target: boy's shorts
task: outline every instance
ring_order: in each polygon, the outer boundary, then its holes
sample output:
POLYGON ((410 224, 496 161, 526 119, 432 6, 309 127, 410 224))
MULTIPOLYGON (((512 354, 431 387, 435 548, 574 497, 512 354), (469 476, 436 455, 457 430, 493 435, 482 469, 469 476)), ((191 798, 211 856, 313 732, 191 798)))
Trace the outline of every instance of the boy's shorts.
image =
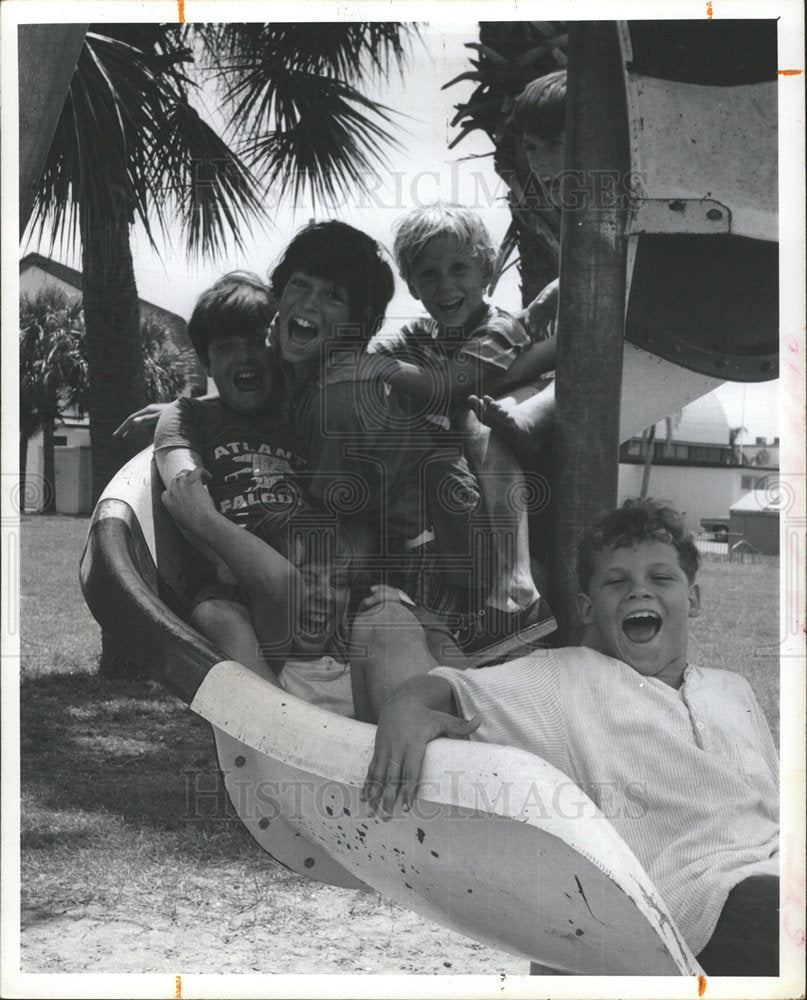
POLYGON ((355 718, 350 671, 349 665, 340 662, 327 654, 312 660, 290 660, 285 663, 279 675, 280 685, 290 694, 308 703, 348 718, 355 718))

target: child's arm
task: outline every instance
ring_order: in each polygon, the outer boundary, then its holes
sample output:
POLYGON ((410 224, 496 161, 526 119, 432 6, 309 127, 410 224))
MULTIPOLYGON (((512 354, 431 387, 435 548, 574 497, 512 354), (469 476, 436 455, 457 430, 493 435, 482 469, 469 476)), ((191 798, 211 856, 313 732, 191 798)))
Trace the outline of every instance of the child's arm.
MULTIPOLYGON (((161 403, 155 402, 147 405, 129 415, 113 433, 113 437, 120 440, 124 440, 138 432, 147 430, 152 432, 156 426, 162 413, 172 403, 168 402, 161 403)), ((204 401, 218 398, 218 393, 209 393, 203 396, 195 398, 204 401)))
POLYGON ((380 810, 382 817, 390 815, 400 791, 404 811, 410 808, 416 794, 427 743, 441 736, 463 738, 475 731, 482 721, 477 718, 466 720, 459 718, 451 686, 444 678, 428 674, 411 678, 401 685, 381 710, 375 741, 375 749, 362 792, 362 798, 375 810, 380 810))
POLYGON ((545 339, 549 336, 555 336, 558 307, 559 291, 559 279, 555 278, 542 290, 531 303, 522 310, 516 317, 527 331, 534 343, 545 339))
POLYGON ((174 477, 168 488, 162 495, 163 502, 181 529, 212 550, 228 567, 247 597, 254 629, 261 644, 272 649, 272 656, 281 656, 293 637, 292 612, 299 607, 301 579, 295 567, 272 547, 248 531, 234 524, 218 512, 204 484, 211 477, 207 471, 200 468, 174 477))
MULTIPOLYGON (((190 447, 175 447, 155 450, 155 462, 162 481, 166 486, 170 486, 178 475, 198 469, 203 469, 202 457, 190 447)), ((178 526, 190 544, 215 566, 219 579, 227 579, 228 572, 226 564, 199 536, 187 531, 177 522, 178 526)))
POLYGON ((531 345, 521 353, 507 370, 497 388, 497 394, 505 393, 516 387, 528 384, 547 372, 554 370, 555 366, 556 337, 550 338, 531 345))
POLYGON ((368 357, 365 369, 365 377, 385 381, 396 390, 422 403, 433 402, 436 408, 440 403, 447 404, 450 409, 462 403, 471 395, 499 395, 508 373, 488 366, 473 356, 452 359, 440 367, 430 367, 399 358, 391 354, 379 352, 368 357))

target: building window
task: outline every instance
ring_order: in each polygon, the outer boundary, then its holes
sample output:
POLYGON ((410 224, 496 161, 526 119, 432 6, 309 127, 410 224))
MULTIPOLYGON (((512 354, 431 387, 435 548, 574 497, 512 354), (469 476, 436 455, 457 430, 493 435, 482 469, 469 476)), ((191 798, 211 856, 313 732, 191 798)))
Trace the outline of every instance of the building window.
POLYGON ((745 490, 760 489, 767 489, 769 477, 763 476, 743 475, 741 478, 741 489, 745 490))
POLYGON ((56 446, 67 446, 68 440, 66 435, 54 435, 53 440, 53 444, 56 446))

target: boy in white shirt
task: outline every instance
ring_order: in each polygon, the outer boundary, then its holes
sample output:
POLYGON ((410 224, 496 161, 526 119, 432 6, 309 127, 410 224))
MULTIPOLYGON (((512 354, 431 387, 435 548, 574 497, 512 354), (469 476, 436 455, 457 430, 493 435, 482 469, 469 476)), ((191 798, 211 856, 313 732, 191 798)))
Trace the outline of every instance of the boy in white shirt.
POLYGON ((427 742, 444 735, 515 745, 541 756, 575 781, 604 811, 650 875, 701 966, 710 975, 778 975, 778 762, 770 730, 748 683, 738 674, 688 664, 688 618, 699 614, 698 553, 676 512, 653 500, 631 501, 602 519, 582 541, 578 561, 580 615, 586 628, 582 647, 538 651, 500 665, 473 672, 441 667, 402 684, 383 709, 364 795, 383 815, 391 812, 399 792, 406 810, 413 800, 427 742))

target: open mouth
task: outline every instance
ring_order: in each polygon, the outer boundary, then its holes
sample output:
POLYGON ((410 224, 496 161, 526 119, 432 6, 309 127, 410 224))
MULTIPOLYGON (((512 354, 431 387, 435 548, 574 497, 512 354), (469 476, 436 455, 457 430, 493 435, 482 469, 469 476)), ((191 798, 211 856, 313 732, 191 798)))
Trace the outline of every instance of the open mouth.
POLYGON ((287 328, 289 339, 294 343, 301 346, 309 345, 318 335, 319 331, 317 324, 300 317, 291 317, 287 323, 287 328))
POLYGON ((264 383, 264 377, 262 372, 258 371, 244 371, 238 373, 233 376, 233 383, 236 388, 241 391, 255 391, 261 389, 264 383))
POLYGON ((439 307, 444 314, 451 316, 460 310, 465 300, 461 297, 460 298, 438 303, 439 307))
POLYGON ((637 643, 648 643, 658 634, 662 624, 661 616, 651 611, 638 611, 630 614, 623 620, 622 627, 623 631, 630 641, 637 643))
POLYGON ((333 622, 332 616, 328 611, 322 610, 304 609, 300 615, 299 620, 299 625, 302 632, 306 637, 321 637, 331 633, 333 622))

